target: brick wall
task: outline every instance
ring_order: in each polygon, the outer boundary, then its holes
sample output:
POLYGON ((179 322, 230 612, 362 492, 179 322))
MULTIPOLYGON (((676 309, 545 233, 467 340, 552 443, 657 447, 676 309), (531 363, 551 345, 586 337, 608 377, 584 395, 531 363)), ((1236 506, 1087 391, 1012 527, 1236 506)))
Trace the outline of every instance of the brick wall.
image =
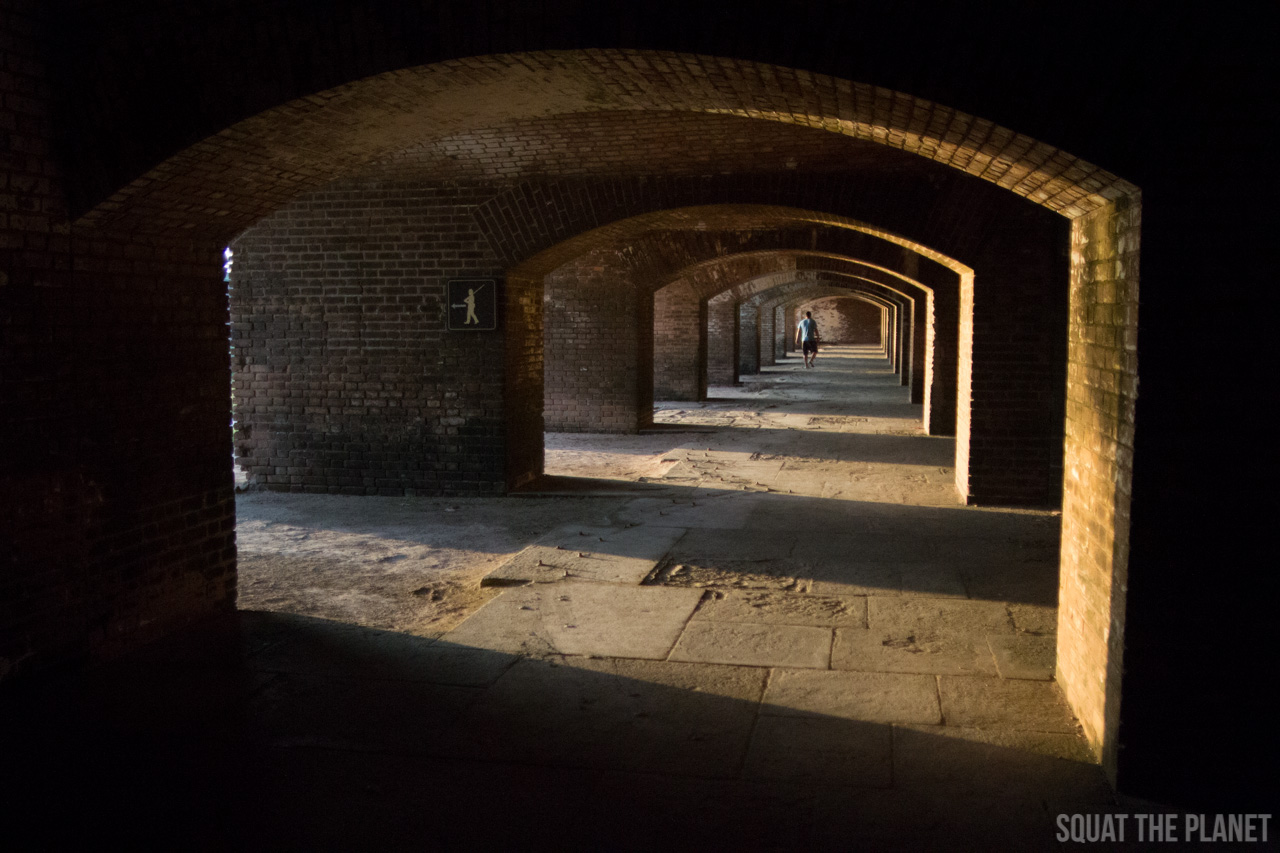
POLYGON ((801 315, 807 311, 813 312, 813 318, 818 324, 822 341, 828 344, 873 345, 882 345, 882 309, 864 300, 844 297, 829 297, 800 306, 801 315))
POLYGON ((766 304, 762 302, 758 308, 759 335, 758 340, 759 358, 761 366, 769 366, 777 363, 774 344, 775 336, 775 314, 772 303, 766 304))
MULTIPOLYGON (((470 217, 481 191, 469 185, 350 181, 304 196, 256 225, 233 243, 232 303, 236 378, 237 456, 251 483, 282 491, 396 495, 417 494, 499 493, 521 472, 508 470, 504 432, 520 433, 537 427, 528 420, 507 426, 504 331, 446 332, 446 281, 453 278, 495 278, 501 283, 503 271, 470 217)), ((507 305, 522 295, 501 293, 507 305)))
POLYGON ((1133 475, 1134 407, 1137 390, 1138 241, 1142 204, 1126 199, 1074 221, 1071 233, 1069 384, 1066 413, 1065 464, 1056 677, 1108 772, 1115 776, 1117 761, 1127 579, 1127 541, 1130 494, 1133 475))
POLYGON ((654 328, 652 321, 653 296, 635 282, 629 262, 617 252, 599 249, 561 267, 545 278, 545 424, 548 431, 628 433, 652 424, 654 328))
POLYGON ((41 5, 15 0, 0 8, 0 163, 0 423, 4 444, 0 470, 0 682, 63 662, 110 656, 234 603, 235 590, 226 301, 219 246, 179 238, 143 239, 132 234, 100 232, 70 225, 64 180, 53 150, 46 68, 39 41, 41 5))
POLYGON ((707 302, 699 297, 688 281, 680 280, 660 289, 654 295, 654 397, 659 400, 696 401, 706 399, 707 319, 707 302))
POLYGON ((736 300, 730 291, 709 299, 707 310, 708 343, 707 348, 707 385, 735 385, 738 381, 739 327, 736 300))
POLYGON ((761 356, 761 325, 758 306, 751 302, 743 302, 738 305, 738 376, 758 374, 760 370, 761 356))
MULTIPOLYGON (((1241 642, 1234 609, 1198 607, 1199 588, 1169 602, 1159 593, 1169 564, 1204 555, 1176 576, 1189 582, 1202 565, 1232 565, 1233 604, 1271 600, 1257 592, 1268 576, 1244 546, 1248 508, 1217 508, 1213 524, 1189 515, 1173 548, 1166 529, 1183 500, 1212 494, 1223 472, 1201 464, 1202 445, 1266 427, 1266 418, 1225 428, 1212 412, 1188 424, 1186 343, 1216 310, 1223 328, 1233 307, 1193 297, 1205 280, 1265 281, 1269 267, 1265 218, 1203 216, 1204 211, 1251 209, 1272 165, 1265 130, 1268 76, 1267 71, 1266 35, 1237 17, 1171 13, 1153 39, 1149 14, 1098 15, 1106 44, 1124 46, 1097 62, 1045 63, 1044 57, 1078 54, 1080 34, 1034 14, 1022 29, 1042 34, 1034 51, 1021 51, 1002 28, 963 9, 924 18, 904 8, 833 5, 800 20, 784 8, 726 19, 717 4, 685 4, 648 16, 623 5, 550 15, 546 3, 461 7, 378 0, 326 3, 322 15, 305 2, 55 3, 7 0, 0 12, 4 36, 0 147, 5 162, 0 254, 6 442, 4 544, 18 543, 0 602, 31 595, 4 628, 6 659, 29 661, 62 648, 102 648, 103 627, 140 615, 126 594, 166 574, 185 576, 182 560, 147 545, 156 573, 119 578, 108 555, 92 572, 78 553, 110 554, 100 541, 150 541, 128 520, 168 505, 164 497, 122 498, 136 483, 102 460, 127 457, 129 422, 177 423, 170 400, 146 396, 171 382, 179 367, 161 366, 143 382, 109 376, 120 399, 94 396, 75 358, 132 367, 135 340, 164 340, 191 388, 215 374, 196 343, 166 336, 167 320, 189 295, 202 302, 220 242, 298 193, 374 156, 419 141, 439 123, 460 134, 477 113, 515 92, 528 115, 610 109, 638 115, 650 107, 691 114, 706 107, 830 127, 956 168, 1071 218, 1102 209, 1102 220, 1131 214, 1107 206, 1134 191, 1085 161, 945 104, 969 105, 1124 172, 1160 200, 1161 242, 1145 237, 1144 268, 1163 272, 1144 307, 1144 341, 1163 336, 1153 358, 1144 350, 1144 486, 1148 557, 1136 561, 1153 581, 1129 603, 1153 617, 1148 641, 1153 657, 1188 631, 1173 613, 1195 610, 1205 673, 1266 642, 1241 642), (147 244, 126 228, 112 237, 110 252, 72 243, 45 202, 64 199, 99 222, 119 216, 161 234, 191 233, 194 245, 147 244), (66 165, 65 180, 36 144, 47 142, 33 14, 47 11, 56 52, 66 165), (25 532, 47 524, 61 552, 32 557, 25 532), (64 566, 70 581, 34 581, 37 566, 64 566), (684 51, 652 57, 610 48, 637 44, 684 51), (61 263, 77 272, 56 290, 40 291, 61 263), (104 332, 97 316, 132 318, 127 331, 104 332), (1158 117, 1176 114, 1191 132, 1170 134, 1158 117), (974 50, 920 51, 959 38, 974 50), (72 583, 88 617, 64 607, 72 583), (458 82, 505 95, 478 99, 458 82), (538 98, 540 79, 565 83, 538 98), (1089 115, 1068 106, 1089 92, 1089 115), (901 92, 855 82, 873 77, 901 92), (187 253, 197 274, 179 272, 187 253)), ((1156 733, 1139 760, 1141 776, 1163 792, 1204 795, 1243 775, 1230 765, 1258 745, 1238 734, 1241 721, 1268 719, 1248 678, 1226 686, 1221 707, 1199 706, 1203 736, 1192 761, 1156 733)), ((1067 445, 1090 483, 1104 483, 1111 446, 1122 474, 1124 410, 1125 395, 1072 380, 1067 445)), ((1118 569, 1126 532, 1105 509, 1123 499, 1068 482, 1066 520, 1115 534, 1110 557, 1102 534, 1090 534, 1101 555, 1071 558, 1118 569)), ((185 468, 187 451, 225 455, 226 433, 211 434, 208 447, 189 445, 128 461, 135 469, 180 467, 187 498, 218 503, 222 480, 185 468)), ((540 384, 540 277, 507 291, 508 308, 523 304, 521 348, 506 348, 506 368, 521 362, 540 384)), ((1247 398, 1252 373, 1199 366, 1192 387, 1205 397, 1247 398)), ((1111 683, 1111 663, 1084 655, 1071 683, 1084 703, 1096 683, 1111 683)), ((1093 319, 1074 371, 1103 368, 1106 321, 1093 319)), ((1185 697, 1186 673, 1178 670, 1175 687, 1151 681, 1150 714, 1171 716, 1161 700, 1185 697)), ((1242 364, 1266 363, 1267 336, 1241 336, 1242 364)), ((183 522, 174 547, 201 541, 206 526, 183 522)), ((188 612, 184 604, 141 615, 164 625, 188 612)), ((1106 281, 1079 256, 1072 281, 1106 281)), ((1111 628, 1090 622, 1109 645, 1125 614, 1113 612, 1111 628)), ((521 429, 525 460, 536 457, 530 429, 521 429)), ((946 294, 924 314, 947 316, 946 294)), ((1092 728, 1110 726, 1109 700, 1092 728)), ((139 425, 149 444, 166 438, 139 425)), ((898 185, 886 179, 867 198, 898 185)))
POLYGON ((962 296, 958 436, 960 446, 967 403, 967 482, 961 490, 971 503, 1058 506, 1061 500, 1062 468, 1062 428, 1067 377, 1066 360, 1067 291, 1069 223, 1042 211, 1032 211, 988 236, 974 255, 975 274, 969 309, 963 305, 971 296, 962 296))

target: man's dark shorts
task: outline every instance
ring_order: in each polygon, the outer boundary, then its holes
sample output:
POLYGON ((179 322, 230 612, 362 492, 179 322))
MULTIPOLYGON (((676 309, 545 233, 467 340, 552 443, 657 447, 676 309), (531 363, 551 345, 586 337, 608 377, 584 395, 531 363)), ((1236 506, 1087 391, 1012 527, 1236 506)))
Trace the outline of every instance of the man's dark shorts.
POLYGON ((814 341, 804 341, 802 344, 802 353, 807 354, 812 353, 816 354, 817 350, 817 343, 814 341))

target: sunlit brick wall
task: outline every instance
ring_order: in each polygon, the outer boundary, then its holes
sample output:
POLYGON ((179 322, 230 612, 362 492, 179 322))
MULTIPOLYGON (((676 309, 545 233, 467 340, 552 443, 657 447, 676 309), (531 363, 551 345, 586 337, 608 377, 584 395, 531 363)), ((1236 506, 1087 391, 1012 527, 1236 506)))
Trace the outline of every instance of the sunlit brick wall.
POLYGON ((1117 761, 1120 687, 1123 662, 1129 508, 1133 472, 1134 406, 1137 390, 1138 239, 1141 222, 1141 202, 1123 199, 1072 222, 1071 249, 1069 372, 1066 421, 1064 494, 1058 629, 1057 678, 1105 768, 1114 775, 1117 761))

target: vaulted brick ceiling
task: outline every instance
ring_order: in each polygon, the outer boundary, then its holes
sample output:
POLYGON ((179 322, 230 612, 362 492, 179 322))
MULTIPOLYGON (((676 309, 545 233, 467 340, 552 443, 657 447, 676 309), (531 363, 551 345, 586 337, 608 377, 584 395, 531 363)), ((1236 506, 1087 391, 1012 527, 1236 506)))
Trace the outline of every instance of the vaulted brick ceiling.
POLYGON ((504 123, 413 145, 362 170, 361 175, 414 179, 459 178, 510 179, 536 177, 750 174, 863 170, 923 172, 933 165, 929 161, 887 146, 818 129, 727 115, 679 112, 604 111, 561 115, 504 123))
POLYGON ((972 116, 896 92, 773 66, 693 55, 601 50, 480 57, 378 75, 286 103, 240 122, 172 156, 103 201, 90 202, 86 221, 132 228, 185 230, 228 237, 310 188, 366 170, 372 162, 421 159, 426 166, 447 158, 452 168, 533 170, 644 170, 638 173, 717 174, 717 162, 743 169, 790 170, 789 161, 816 171, 831 170, 842 156, 855 166, 863 157, 897 163, 900 152, 979 178, 1072 218, 1137 189, 1117 177, 1057 149, 972 116), (859 141, 885 147, 890 153, 873 152, 859 141), (833 140, 822 140, 801 130, 829 133, 833 140), (736 130, 755 122, 751 136, 736 130), (634 121, 639 115, 654 116, 653 122, 634 121), (514 153, 512 166, 497 165, 514 153), (608 144, 587 146, 595 138, 608 144))

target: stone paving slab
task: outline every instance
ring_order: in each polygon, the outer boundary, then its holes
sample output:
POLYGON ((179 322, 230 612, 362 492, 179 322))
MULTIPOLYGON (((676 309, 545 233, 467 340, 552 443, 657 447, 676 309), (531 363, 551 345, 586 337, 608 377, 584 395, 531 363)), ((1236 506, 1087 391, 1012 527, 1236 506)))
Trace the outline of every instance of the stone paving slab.
POLYGON ((768 624, 822 627, 866 627, 866 597, 797 594, 767 590, 716 590, 706 593, 692 621, 754 622, 768 624))
POLYGON ((670 660, 752 666, 774 666, 826 668, 830 662, 831 630, 826 628, 748 623, 710 622, 690 622, 671 653, 670 660))
POLYGON ((263 686, 254 697, 252 711, 273 746, 318 746, 331 748, 392 749, 419 752, 433 748, 440 732, 482 694, 482 689, 397 680, 337 678, 311 674, 277 673, 263 676, 263 686))
POLYGON ((1008 603, 1008 608, 1015 627, 1018 632, 1036 635, 1056 635, 1058 612, 1056 603, 1052 605, 1008 603))
POLYGON ((706 472, 687 460, 682 460, 668 468, 660 477, 648 478, 642 478, 641 482, 647 482, 680 485, 696 485, 706 476, 706 472))
POLYGON ((984 636, 960 637, 918 633, 914 630, 885 632, 872 628, 867 630, 836 628, 832 651, 831 669, 871 672, 884 672, 996 676, 998 671, 984 636))
POLYGON ((821 497, 824 493, 828 480, 835 472, 828 469, 807 471, 801 470, 783 470, 774 478, 771 484, 775 490, 792 495, 800 496, 821 497))
POLYGON ((833 646, 832 669, 963 675, 997 675, 998 671, 986 638, 991 635, 1012 634, 1013 629, 1007 612, 1002 603, 953 599, 870 596, 868 600, 868 630, 838 629, 833 646))
POLYGON ((1057 684, 1046 681, 1010 680, 943 675, 938 681, 944 719, 952 726, 969 726, 987 729, 1012 729, 1021 731, 1076 734, 1079 728, 1057 684))
POLYGON ((625 523, 638 523, 685 528, 719 528, 747 526, 748 518, 752 516, 757 498, 738 491, 729 492, 700 489, 696 490, 683 490, 674 498, 643 498, 630 501, 615 515, 618 520, 625 523))
POLYGON ((1027 548, 1056 549, 1061 521, 1059 513, 1034 510, 1013 510, 959 505, 951 508, 911 506, 894 507, 898 512, 882 517, 883 532, 902 535, 921 534, 945 538, 966 549, 1003 548, 1008 553, 1016 553, 1024 542, 1027 548), (987 540, 990 544, 975 543, 971 540, 987 540))
POLYGON ((457 645, 529 655, 568 654, 665 659, 701 597, 701 590, 657 587, 636 587, 586 582, 567 582, 556 584, 540 584, 506 590, 438 641, 457 645))
POLYGON ((764 669, 634 660, 567 658, 554 660, 523 660, 511 669, 470 708, 443 740, 440 754, 489 761, 509 761, 645 771, 724 778, 736 774, 749 741, 765 679, 764 669))
POLYGON ((741 525, 746 528, 792 531, 838 530, 845 534, 868 534, 877 532, 875 519, 862 513, 861 505, 850 502, 840 501, 800 494, 787 494, 784 488, 782 492, 756 498, 750 517, 741 525))
POLYGON ((1012 633, 1013 629, 1006 607, 1002 602, 923 598, 896 598, 879 596, 868 599, 870 629, 891 634, 913 632, 923 635, 942 635, 982 637, 987 634, 1012 633))
POLYGON ((646 583, 700 589, 773 591, 795 593, 808 593, 810 582, 801 575, 802 568, 789 559, 773 560, 710 560, 685 562, 665 561, 660 568, 646 583))
POLYGON ((930 561, 938 555, 939 546, 932 537, 916 536, 908 538, 884 533, 833 533, 824 531, 822 535, 799 539, 792 555, 797 559, 823 566, 839 567, 851 563, 880 562, 914 563, 930 561))
POLYGON ((890 673, 801 670, 776 670, 770 679, 761 709, 762 715, 787 716, 819 716, 884 723, 940 724, 941 716, 936 680, 933 676, 890 673))
POLYGON ((534 545, 527 547, 490 573, 481 582, 481 586, 499 586, 522 582, 552 582, 567 578, 612 583, 640 583, 653 569, 666 552, 685 532, 683 528, 651 525, 615 528, 572 525, 562 527, 545 536, 534 545))
POLYGON ((967 598, 966 586, 959 572, 952 567, 933 564, 903 564, 900 569, 901 581, 901 594, 905 597, 934 598, 967 598))
POLYGON ((486 649, 462 647, 410 635, 312 619, 277 643, 253 657, 249 665, 257 671, 414 681, 460 686, 483 686, 493 683, 517 658, 514 654, 486 649))
POLYGON ((956 563, 986 569, 995 567, 1017 573, 1023 566, 1030 565, 1046 568, 1056 566, 1059 556, 1059 542, 1057 536, 1028 534, 1021 536, 954 538, 951 554, 956 563))
POLYGON ((434 639, 327 620, 310 619, 277 643, 255 655, 251 665, 258 670, 412 680, 426 680, 439 656, 433 649, 434 639))
POLYGON ((805 563, 801 573, 810 576, 813 580, 810 590, 813 594, 834 595, 887 596, 901 596, 902 580, 900 566, 892 563, 864 563, 854 562, 838 565, 829 562, 824 564, 805 563))
POLYGON ((843 785, 887 788, 892 782, 892 732, 889 726, 853 720, 810 717, 765 717, 760 718, 755 728, 743 770, 744 778, 821 781, 825 785, 843 785))
POLYGON ((990 564, 979 567, 966 567, 961 570, 971 597, 995 601, 1056 607, 1059 582, 1057 562, 1053 561, 1015 564, 990 564))
POLYGON ((1071 792, 1084 798, 1104 800, 1111 793, 1100 768, 1095 762, 1083 738, 1069 733, 1048 733, 949 726, 894 726, 894 784, 908 790, 923 788, 952 793, 979 793, 1003 796, 1032 797, 1056 797, 1071 792))
POLYGON ((788 557, 796 544, 794 535, 774 531, 731 529, 695 529, 689 530, 669 551, 669 557, 674 560, 684 562, 712 563, 716 561, 755 561, 774 560, 788 557))
POLYGON ((1056 637, 1024 634, 988 636, 987 640, 995 661, 1000 677, 1006 679, 1023 679, 1048 681, 1054 678, 1056 658, 1056 637))
MULTIPOLYGON (((1057 813, 1097 813, 1106 809, 1102 797, 1080 803, 1076 809, 1046 809, 1043 799, 1022 795, 1014 784, 1005 786, 1009 793, 991 792, 966 793, 942 787, 905 788, 899 785, 886 789, 851 788, 825 788, 816 793, 808 850, 930 851, 964 851, 968 853, 988 853, 992 851, 1016 851, 1020 853, 1061 853, 1072 848, 1057 841, 1057 813)), ((977 763, 969 769, 973 776, 980 776, 989 769, 977 763)), ((1103 845, 1088 845, 1093 848, 1114 849, 1103 845)))

